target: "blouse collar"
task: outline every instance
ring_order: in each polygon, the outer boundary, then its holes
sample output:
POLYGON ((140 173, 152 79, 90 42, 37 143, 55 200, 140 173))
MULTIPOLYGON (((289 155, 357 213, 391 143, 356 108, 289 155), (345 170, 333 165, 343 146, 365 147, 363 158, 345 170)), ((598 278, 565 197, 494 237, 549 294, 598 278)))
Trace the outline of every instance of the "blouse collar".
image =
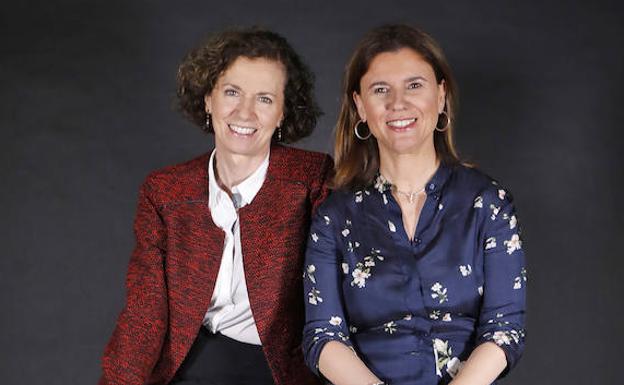
MULTIPOLYGON (((451 173, 451 166, 440 163, 435 173, 425 185, 425 190, 428 195, 431 194, 437 193, 442 190, 449 178, 451 173)), ((379 192, 383 193, 390 190, 393 185, 378 171, 373 183, 373 188, 379 192)))
MULTIPOLYGON (((270 150, 259 167, 249 176, 239 184, 231 188, 234 205, 237 209, 251 203, 254 198, 262 186, 266 177, 269 164, 270 150)), ((209 204, 211 208, 215 207, 224 199, 229 199, 229 195, 219 186, 214 170, 214 166, 216 149, 212 153, 208 162, 209 196, 209 204)))

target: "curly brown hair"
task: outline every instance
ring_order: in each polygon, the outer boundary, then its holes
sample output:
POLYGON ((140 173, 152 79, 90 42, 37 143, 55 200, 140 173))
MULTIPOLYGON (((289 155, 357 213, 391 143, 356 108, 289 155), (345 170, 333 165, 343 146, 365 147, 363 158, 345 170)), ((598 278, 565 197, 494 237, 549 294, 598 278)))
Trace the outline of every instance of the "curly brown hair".
POLYGON ((286 69, 287 79, 284 91, 284 118, 281 125, 281 142, 291 143, 311 134, 321 113, 314 97, 314 76, 284 37, 274 32, 257 27, 226 30, 211 36, 208 40, 187 54, 178 68, 177 79, 177 106, 184 115, 207 132, 214 132, 211 124, 209 129, 206 125, 207 116, 204 99, 205 95, 210 94, 219 77, 240 57, 269 59, 281 63, 286 69))

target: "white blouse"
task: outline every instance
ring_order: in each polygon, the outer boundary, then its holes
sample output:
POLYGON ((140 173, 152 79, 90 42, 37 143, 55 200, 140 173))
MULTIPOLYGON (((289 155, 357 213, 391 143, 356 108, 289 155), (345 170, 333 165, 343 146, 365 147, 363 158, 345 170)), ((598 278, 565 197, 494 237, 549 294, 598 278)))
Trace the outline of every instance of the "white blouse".
POLYGON ((242 182, 231 189, 234 200, 218 185, 214 170, 214 162, 216 150, 214 150, 209 161, 209 206, 214 223, 225 232, 225 237, 222 258, 210 305, 205 315, 203 323, 213 333, 219 333, 241 342, 258 345, 262 345, 250 307, 244 273, 239 220, 237 209, 251 203, 265 180, 269 162, 269 153, 255 172, 242 182))

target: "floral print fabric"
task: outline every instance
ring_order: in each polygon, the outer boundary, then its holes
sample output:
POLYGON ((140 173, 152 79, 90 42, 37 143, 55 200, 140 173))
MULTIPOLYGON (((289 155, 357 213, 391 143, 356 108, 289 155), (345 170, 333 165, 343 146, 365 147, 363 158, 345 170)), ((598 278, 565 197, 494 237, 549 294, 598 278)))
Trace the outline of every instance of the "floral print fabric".
POLYGON ((504 350, 508 361, 507 370, 514 366, 522 353, 524 342, 524 320, 527 273, 519 225, 510 193, 477 170, 462 166, 452 167, 441 165, 426 187, 426 198, 412 242, 402 226, 401 211, 386 182, 381 176, 368 188, 353 192, 338 191, 332 194, 318 210, 312 223, 304 270, 306 320, 303 347, 308 366, 318 374, 318 358, 325 343, 336 340, 351 347, 375 374, 390 384, 447 384, 459 371, 474 348, 484 341, 494 342, 504 350))

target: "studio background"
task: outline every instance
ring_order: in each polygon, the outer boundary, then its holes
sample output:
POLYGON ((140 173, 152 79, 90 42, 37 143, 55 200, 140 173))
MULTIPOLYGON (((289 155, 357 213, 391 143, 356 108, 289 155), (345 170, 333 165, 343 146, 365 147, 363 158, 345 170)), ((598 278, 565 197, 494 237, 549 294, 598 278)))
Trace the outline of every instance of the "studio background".
POLYGON ((624 13, 619 2, 597 1, 310 1, 167 1, 63 1, 47 2, 22 1, 3 4, 0 14, 0 199, 2 203, 0 275, 0 383, 5 384, 95 384, 100 374, 100 357, 124 302, 124 276, 134 241, 132 227, 138 188, 149 171, 192 158, 210 149, 213 141, 172 109, 177 65, 184 54, 211 32, 235 25, 264 25, 286 36, 317 75, 317 98, 325 113, 313 135, 295 146, 331 153, 343 68, 358 39, 371 27, 390 22, 408 22, 429 31, 443 46, 460 86, 460 107, 456 138, 462 156, 496 178, 514 194, 522 225, 529 268, 528 338, 524 358, 503 384, 620 384, 624 283, 624 265, 621 245, 624 227, 622 201, 618 193, 623 186, 621 129, 624 118, 624 13))

